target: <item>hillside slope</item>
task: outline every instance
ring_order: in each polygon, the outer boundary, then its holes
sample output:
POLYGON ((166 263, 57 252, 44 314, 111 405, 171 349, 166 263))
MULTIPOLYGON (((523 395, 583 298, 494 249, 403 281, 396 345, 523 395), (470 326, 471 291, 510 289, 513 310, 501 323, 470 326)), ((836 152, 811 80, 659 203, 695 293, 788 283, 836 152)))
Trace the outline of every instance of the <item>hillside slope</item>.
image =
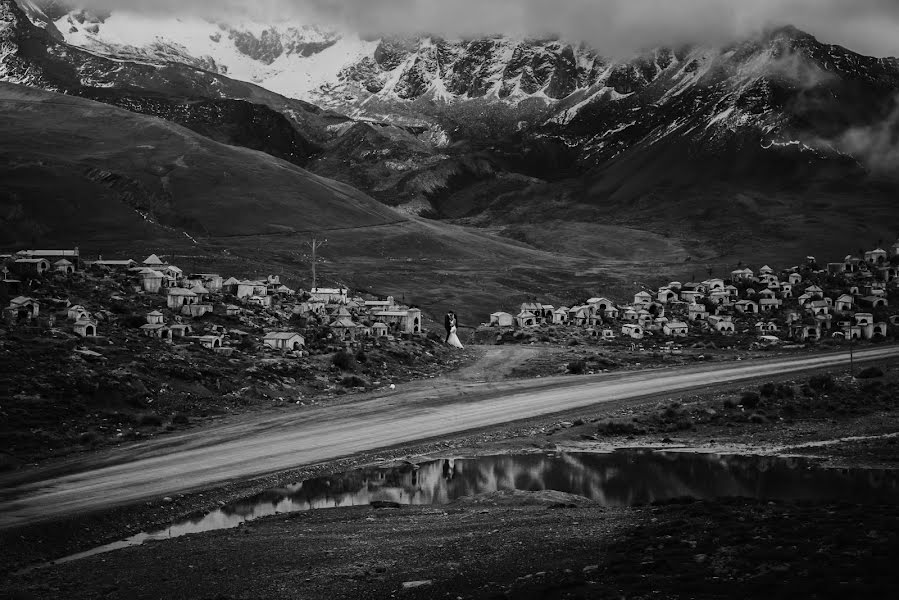
POLYGON ((4 209, 2 235, 4 243, 28 242, 30 236, 51 240, 76 239, 80 236, 127 237, 146 230, 147 224, 186 232, 192 236, 252 235, 379 225, 402 220, 399 215, 349 186, 322 178, 267 154, 218 143, 179 126, 95 102, 8 84, 0 84, 0 103, 4 117, 0 122, 0 178, 4 183, 0 196, 4 209))
POLYGON ((899 191, 899 153, 895 142, 899 129, 899 61, 862 56, 844 48, 823 43, 795 28, 785 27, 717 50, 695 49, 665 56, 656 51, 645 70, 631 70, 607 86, 615 86, 578 103, 524 135, 523 147, 532 139, 544 156, 569 159, 569 172, 495 202, 481 219, 537 223, 551 213, 553 218, 610 222, 702 240, 705 246, 736 260, 777 260, 777 253, 798 261, 808 252, 823 256, 856 251, 858 240, 890 239, 899 227, 894 198, 899 191))
MULTIPOLYGON (((215 65, 178 54, 146 56, 123 49, 118 53, 105 53, 66 44, 48 16, 35 3, 22 0, 0 0, 0 80, 84 97, 172 121, 221 142, 259 150, 308 168, 319 157, 323 165, 316 170, 326 176, 339 175, 338 179, 377 194, 379 199, 393 205, 396 190, 392 184, 375 186, 371 182, 396 182, 390 164, 397 164, 397 155, 423 157, 428 165, 444 144, 442 132, 388 123, 359 122, 296 99, 287 98, 249 82, 235 80, 216 71, 215 65), (346 133, 361 128, 388 132, 390 144, 380 144, 371 152, 363 152, 347 143, 346 133)), ((82 27, 92 27, 97 20, 84 12, 72 17, 82 27)), ((55 16, 60 8, 55 2, 47 7, 55 16)), ((134 34, 144 29, 139 27, 129 30, 134 34)), ((149 26, 147 31, 163 33, 149 26)))
MULTIPOLYGON (((659 262, 634 266, 628 256, 612 255, 600 260, 577 252, 546 252, 476 229, 404 216, 351 187, 312 174, 295 165, 259 152, 222 144, 167 121, 129 112, 103 103, 0 82, 0 203, 0 245, 6 249, 46 245, 80 246, 84 255, 135 256, 159 252, 190 256, 189 268, 215 270, 240 276, 275 272, 306 288, 310 263, 305 244, 313 234, 328 239, 320 253, 319 275, 322 282, 343 284, 377 293, 398 295, 425 308, 430 315, 454 308, 468 326, 498 308, 510 309, 535 294, 559 303, 623 285, 635 269, 644 274, 659 269, 659 262)), ((674 244, 668 244, 673 263, 689 254, 674 244)), ((636 232, 609 228, 608 234, 623 241, 636 232)))

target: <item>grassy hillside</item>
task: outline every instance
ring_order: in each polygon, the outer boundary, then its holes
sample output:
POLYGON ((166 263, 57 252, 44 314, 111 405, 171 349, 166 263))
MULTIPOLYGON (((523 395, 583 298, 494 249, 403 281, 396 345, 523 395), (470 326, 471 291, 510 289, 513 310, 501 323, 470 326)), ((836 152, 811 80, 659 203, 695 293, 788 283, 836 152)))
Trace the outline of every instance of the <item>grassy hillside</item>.
POLYGON ((893 175, 867 173, 855 160, 823 158, 802 148, 763 149, 758 139, 739 139, 715 152, 683 139, 669 139, 652 145, 634 144, 613 161, 576 179, 532 184, 528 188, 497 196, 485 212, 467 221, 474 224, 509 223, 516 236, 544 249, 561 244, 560 239, 596 246, 586 236, 573 232, 559 238, 547 236, 558 220, 584 230, 606 226, 625 227, 643 231, 645 240, 628 237, 620 250, 633 253, 638 261, 657 249, 673 260, 678 251, 664 251, 651 239, 654 235, 691 250, 691 261, 701 260, 702 265, 685 264, 681 272, 671 273, 679 279, 704 270, 705 263, 722 269, 738 263, 792 266, 810 254, 829 262, 880 242, 891 243, 899 232, 899 216, 894 203, 899 183, 893 175))
POLYGON ((187 232, 192 236, 220 236, 281 233, 379 225, 403 219, 399 215, 352 188, 311 174, 296 166, 263 153, 218 143, 179 126, 98 103, 3 83, 0 87, 0 106, 5 117, 0 122, 0 176, 4 183, 0 198, 4 211, 1 238, 4 243, 27 243, 34 237, 47 240, 124 239, 158 233, 160 228, 187 232))
POLYGON ((9 84, 0 84, 0 182, 0 247, 8 249, 36 245, 79 245, 85 255, 137 256, 154 252, 177 255, 175 262, 190 270, 213 269, 243 277, 277 272, 293 284, 309 287, 310 262, 305 243, 313 233, 329 241, 322 251, 319 272, 323 283, 339 282, 377 293, 399 295, 436 316, 453 307, 467 326, 485 319, 492 310, 510 309, 535 294, 559 304, 622 285, 628 269, 653 270, 659 265, 622 265, 617 259, 606 263, 568 247, 552 253, 481 230, 404 216, 346 185, 322 178, 264 153, 221 144, 172 123, 92 101, 9 84))

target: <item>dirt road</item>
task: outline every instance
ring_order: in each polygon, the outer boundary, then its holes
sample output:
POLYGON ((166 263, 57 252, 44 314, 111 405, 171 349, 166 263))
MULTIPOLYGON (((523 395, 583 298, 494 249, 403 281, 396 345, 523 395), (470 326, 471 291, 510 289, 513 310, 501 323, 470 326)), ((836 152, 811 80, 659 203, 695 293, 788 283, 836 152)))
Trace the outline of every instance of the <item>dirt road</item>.
POLYGON ((469 382, 494 382, 506 379, 514 368, 522 366, 527 360, 539 356, 545 349, 527 346, 511 345, 486 346, 480 359, 474 363, 450 374, 447 379, 469 382))
MULTIPOLYGON (((844 365, 849 362, 849 353, 841 352, 774 360, 737 362, 684 368, 575 377, 558 377, 520 381, 469 383, 465 381, 433 380, 412 385, 408 389, 341 406, 305 410, 295 415, 281 413, 262 415, 138 444, 66 464, 64 474, 54 467, 17 473, 0 478, 0 529, 212 486, 230 480, 254 476, 370 450, 548 414, 574 410, 603 402, 685 391, 713 385, 844 365)), ((899 346, 855 352, 856 361, 875 360, 899 356, 899 346)))

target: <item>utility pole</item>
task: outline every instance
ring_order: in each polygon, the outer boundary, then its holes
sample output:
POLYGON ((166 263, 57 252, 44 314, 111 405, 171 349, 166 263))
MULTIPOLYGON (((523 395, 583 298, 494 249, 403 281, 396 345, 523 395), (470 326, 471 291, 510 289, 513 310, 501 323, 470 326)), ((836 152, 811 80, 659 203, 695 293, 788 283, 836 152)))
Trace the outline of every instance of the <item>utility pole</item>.
POLYGON ((850 343, 849 347, 850 351, 850 376, 853 380, 855 378, 854 365, 854 342, 855 338, 852 332, 852 328, 850 326, 850 343))
POLYGON ((316 268, 317 264, 316 252, 318 248, 327 243, 327 240, 318 240, 313 237, 311 241, 306 244, 311 248, 312 254, 312 284, 311 289, 317 289, 317 279, 316 268))

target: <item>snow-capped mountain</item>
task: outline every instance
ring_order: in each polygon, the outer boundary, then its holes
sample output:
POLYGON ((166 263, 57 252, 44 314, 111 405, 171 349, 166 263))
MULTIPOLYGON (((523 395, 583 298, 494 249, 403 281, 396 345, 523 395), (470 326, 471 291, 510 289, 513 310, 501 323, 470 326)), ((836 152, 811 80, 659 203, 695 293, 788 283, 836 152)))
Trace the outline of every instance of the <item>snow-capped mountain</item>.
POLYGON ((307 103, 289 99, 259 87, 181 63, 150 63, 126 60, 84 50, 56 39, 46 13, 32 3, 26 12, 15 0, 0 0, 0 80, 93 99, 138 112, 158 116, 186 126, 217 140, 263 150, 301 165, 318 151, 318 146, 328 135, 326 129, 331 123, 345 121, 344 117, 326 113, 307 103), (37 26, 32 21, 42 22, 44 27, 37 26))
POLYGON ((788 26, 721 48, 685 48, 677 51, 659 50, 607 69, 587 91, 574 93, 559 104, 552 116, 539 127, 540 132, 578 150, 580 160, 589 166, 598 166, 639 145, 650 146, 671 139, 685 140, 711 153, 738 138, 749 140, 763 150, 778 151, 784 147, 822 157, 855 154, 864 149, 844 144, 846 131, 877 127, 893 118, 899 92, 899 60, 866 57, 837 46, 823 44, 810 35, 788 26))
POLYGON ((751 127, 768 135, 770 143, 796 142, 782 128, 792 123, 790 102, 783 103, 777 92, 804 95, 837 81, 868 79, 866 84, 894 81, 899 68, 896 59, 873 59, 824 43, 789 27, 723 48, 656 49, 623 61, 609 61, 584 44, 555 40, 516 39, 502 36, 465 40, 447 40, 435 36, 363 40, 356 34, 299 23, 215 22, 198 17, 148 16, 122 9, 103 15, 65 7, 62 0, 20 0, 30 17, 62 35, 67 43, 115 59, 161 65, 176 62, 255 84, 279 94, 307 101, 358 118, 436 128, 432 138, 469 136, 472 111, 501 121, 494 129, 515 128, 548 132, 582 149, 582 158, 608 159, 616 154, 616 139, 623 131, 630 144, 638 131, 653 139, 675 132, 703 114, 703 132, 751 127), (484 106, 507 107, 506 115, 484 106))
MULTIPOLYGON (((628 59, 612 61, 585 45, 561 40, 526 40, 501 36, 453 41, 434 36, 373 39, 305 24, 218 23, 195 17, 148 17, 123 11, 102 15, 32 0, 24 13, 10 0, 0 0, 0 24, 3 28, 3 6, 16 23, 0 34, 0 79, 84 95, 223 135, 231 142, 276 150, 267 133, 256 134, 255 117, 208 118, 226 99, 261 104, 279 114, 318 147, 303 154, 311 170, 352 184, 386 202, 428 215, 482 219, 486 224, 564 217, 603 202, 655 210, 672 190, 691 200, 718 184, 731 191, 764 185, 805 186, 840 180, 852 187, 868 175, 895 172, 899 157, 893 141, 899 117, 899 60, 866 57, 786 26, 719 47, 655 48, 628 59), (348 116, 325 112, 287 97, 304 99, 348 116), (45 29, 21 22, 26 13, 45 29)), ((276 139, 289 142, 289 133, 276 126, 276 139)))
MULTIPOLYGON (((362 39, 357 35, 305 24, 221 23, 195 17, 149 16, 123 9, 96 15, 61 0, 17 0, 25 15, 51 35, 90 52, 77 68, 81 84, 99 88, 138 87, 158 92, 158 74, 179 64, 195 68, 195 96, 236 97, 219 76, 254 83, 272 92, 337 109, 353 117, 429 128, 428 138, 439 148, 448 142, 477 137, 489 144, 512 129, 542 141, 553 140, 576 150, 582 166, 597 165, 639 142, 654 143, 669 135, 687 132, 711 142, 739 128, 761 134, 770 148, 796 143, 794 128, 806 126, 808 107, 797 101, 813 96, 832 111, 844 112, 859 99, 851 94, 828 102, 826 91, 836 98, 847 85, 867 87, 882 95, 861 100, 875 103, 870 114, 879 115, 899 76, 899 61, 861 56, 843 48, 826 45, 795 29, 784 28, 722 48, 658 48, 627 60, 610 62, 586 45, 555 40, 526 40, 497 36, 483 39, 449 40, 433 37, 362 39), (111 70, 100 64, 105 56, 113 61, 111 70)), ((49 54, 68 56, 61 46, 51 45, 49 54)), ((812 132, 823 140, 833 136, 834 131, 812 132)), ((860 115, 853 114, 837 122, 847 125, 860 115)), ((827 119, 818 119, 814 127, 827 127, 827 119)), ((25 70, 34 78, 33 64, 25 70)))
POLYGON ((305 98, 346 62, 354 60, 369 45, 357 40, 345 39, 335 33, 304 26, 277 26, 248 22, 235 26, 213 22, 196 17, 147 17, 125 11, 114 11, 108 15, 96 15, 84 10, 75 10, 58 17, 52 25, 62 33, 66 42, 92 51, 125 59, 157 63, 179 62, 257 84, 275 92, 299 99, 305 98))
POLYGON ((448 40, 436 37, 361 39, 358 35, 304 24, 218 23, 195 17, 148 17, 124 10, 98 16, 83 10, 72 10, 49 22, 70 44, 95 52, 126 59, 156 62, 177 61, 254 83, 285 96, 307 100, 325 106, 361 110, 370 98, 411 101, 422 97, 446 101, 489 97, 514 103, 534 97, 552 103, 592 84, 607 66, 594 51, 581 45, 554 40, 514 39, 500 36, 477 40, 448 40))

